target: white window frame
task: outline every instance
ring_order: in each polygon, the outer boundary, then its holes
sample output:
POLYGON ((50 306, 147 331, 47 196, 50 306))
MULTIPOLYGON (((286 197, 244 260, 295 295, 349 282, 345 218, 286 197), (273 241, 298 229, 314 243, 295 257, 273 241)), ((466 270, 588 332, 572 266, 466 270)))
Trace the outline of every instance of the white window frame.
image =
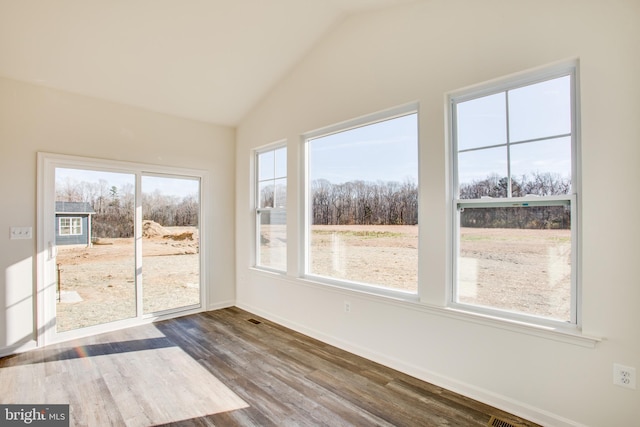
MULTIPOLYGON (((310 199, 311 185, 309 174, 309 141, 315 139, 326 136, 409 115, 416 114, 419 122, 420 112, 418 103, 409 103, 328 126, 301 134, 301 183, 301 199, 303 204, 300 240, 302 251, 299 268, 301 278, 309 280, 316 283, 382 296, 405 301, 418 302, 420 298, 419 276, 416 292, 407 291, 374 284, 362 283, 316 275, 310 272, 310 236, 312 220, 311 197, 310 199)), ((419 159, 420 148, 419 137, 419 124, 417 131, 418 135, 417 150, 419 159)), ((420 168, 418 166, 418 184, 419 182, 420 168)))
MULTIPOLYGON (((101 333, 173 317, 179 314, 190 314, 209 310, 208 297, 209 270, 208 265, 207 213, 209 209, 209 173, 203 170, 83 157, 43 152, 38 152, 37 213, 38 232, 37 237, 37 299, 36 303, 38 332, 37 339, 39 346, 88 335, 101 333), (148 175, 179 177, 199 180, 200 184, 199 242, 200 286, 200 300, 198 304, 154 313, 144 313, 141 295, 142 287, 136 286, 137 315, 132 318, 57 333, 55 326, 56 312, 56 287, 49 284, 55 282, 55 259, 57 252, 55 241, 55 222, 48 219, 55 215, 55 168, 86 169, 100 171, 131 174, 136 176, 136 223, 142 223, 141 177, 148 175)), ((135 255, 136 265, 141 265, 142 259, 141 245, 136 245, 135 255)), ((139 242, 142 238, 142 227, 136 227, 135 240, 139 242)), ((138 282, 143 270, 136 268, 136 279, 138 282)))
MULTIPOLYGON (((254 150, 254 196, 255 216, 254 251, 255 249, 254 264, 254 268, 279 273, 286 273, 287 268, 281 269, 274 267, 261 264, 260 218, 262 213, 276 214, 281 213, 287 215, 287 210, 286 205, 260 208, 260 183, 273 180, 275 192, 275 181, 279 179, 287 179, 287 192, 289 186, 288 167, 285 176, 275 176, 275 151, 282 149, 286 149, 286 158, 288 163, 288 149, 286 141, 280 141, 264 147, 254 150), (267 180, 260 180, 259 169, 260 164, 259 160, 259 156, 269 152, 274 152, 274 177, 267 180)), ((289 245, 287 245, 287 254, 289 245)), ((274 194, 274 202, 276 196, 274 194)))
MULTIPOLYGON (((450 202, 452 247, 451 260, 451 279, 448 291, 448 306, 457 310, 531 324, 546 326, 579 328, 581 324, 581 298, 579 254, 580 223, 579 196, 581 191, 580 168, 579 119, 578 79, 579 65, 577 60, 573 60, 515 75, 451 93, 447 95, 451 169, 450 177, 452 198, 450 202), (571 76, 571 175, 572 193, 567 195, 524 197, 512 197, 510 190, 507 198, 483 199, 459 199, 458 164, 456 109, 458 103, 539 83, 564 76, 571 76), (459 249, 459 209, 466 207, 510 207, 537 206, 549 206, 570 205, 572 222, 571 227, 571 313, 569 323, 549 318, 462 303, 457 302, 457 276, 459 249)), ((509 191, 512 186, 509 179, 509 191)))
POLYGON ((83 233, 82 221, 82 217, 59 217, 59 236, 73 236, 82 235, 83 233), (63 220, 68 220, 70 225, 63 225, 63 220), (66 228, 67 232, 63 233, 66 228))

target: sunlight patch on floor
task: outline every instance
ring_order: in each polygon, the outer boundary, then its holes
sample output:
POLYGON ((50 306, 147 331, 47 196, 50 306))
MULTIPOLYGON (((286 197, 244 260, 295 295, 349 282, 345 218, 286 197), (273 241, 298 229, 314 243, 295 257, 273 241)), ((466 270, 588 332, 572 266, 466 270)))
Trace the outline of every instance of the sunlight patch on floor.
POLYGON ((85 357, 70 358, 62 360, 0 368, 0 380, 8 389, 3 391, 0 403, 37 404, 70 404, 70 414, 73 424, 96 425, 114 421, 114 417, 122 417, 121 421, 130 427, 162 424, 245 408, 249 405, 180 348, 173 346, 148 350, 123 352, 85 357), (82 404, 73 405, 81 399, 82 404))

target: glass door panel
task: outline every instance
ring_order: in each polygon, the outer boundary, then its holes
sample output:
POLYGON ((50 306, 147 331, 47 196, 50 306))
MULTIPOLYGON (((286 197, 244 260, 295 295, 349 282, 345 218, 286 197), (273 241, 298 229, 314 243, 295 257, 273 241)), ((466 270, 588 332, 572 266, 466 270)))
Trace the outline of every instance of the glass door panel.
POLYGON ((63 332, 136 317, 136 293, 134 228, 135 218, 135 174, 56 167, 55 172, 55 243, 57 250, 56 261, 56 332, 63 332))
POLYGON ((141 183, 142 191, 142 280, 143 310, 145 314, 199 305, 200 300, 199 214, 200 210, 200 180, 191 178, 143 175, 141 183))

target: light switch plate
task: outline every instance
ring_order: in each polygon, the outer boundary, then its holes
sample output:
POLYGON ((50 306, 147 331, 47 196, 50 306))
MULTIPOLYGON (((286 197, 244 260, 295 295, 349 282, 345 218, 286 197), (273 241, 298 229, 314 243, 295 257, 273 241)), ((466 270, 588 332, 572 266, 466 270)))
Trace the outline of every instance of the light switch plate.
POLYGON ((10 230, 10 238, 11 240, 22 239, 31 239, 32 237, 32 227, 11 227, 10 230))

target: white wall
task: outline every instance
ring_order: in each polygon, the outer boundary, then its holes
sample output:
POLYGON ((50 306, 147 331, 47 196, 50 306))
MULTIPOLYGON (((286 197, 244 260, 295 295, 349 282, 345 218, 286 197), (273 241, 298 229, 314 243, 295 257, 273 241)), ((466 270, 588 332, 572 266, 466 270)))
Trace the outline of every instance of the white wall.
POLYGON ((34 292, 36 273, 36 153, 40 151, 79 156, 199 169, 209 171, 211 210, 206 213, 209 247, 207 262, 210 270, 209 293, 209 307, 232 305, 235 297, 234 244, 234 234, 231 226, 234 216, 234 190, 228 183, 233 181, 235 172, 235 129, 178 118, 104 101, 0 78, 0 239, 0 354, 34 344, 34 292), (32 226, 34 233, 33 240, 9 240, 10 226, 32 226))
POLYGON ((548 425, 636 425, 640 417, 640 392, 612 385, 612 364, 616 362, 640 368, 640 342, 639 223, 635 220, 640 204, 635 195, 640 178, 640 54, 640 5, 639 1, 549 0, 432 0, 354 16, 332 31, 241 124, 237 131, 236 198, 237 304, 297 329, 426 379, 455 389, 548 425), (582 262, 579 267, 583 289, 583 333, 604 338, 593 349, 448 316, 427 307, 444 304, 447 275, 447 163, 444 96, 449 91, 569 58, 580 58, 583 187, 582 262), (299 171, 300 135, 307 131, 416 100, 420 106, 420 284, 422 305, 413 305, 311 284, 298 279, 299 244, 299 171), (289 141, 289 271, 286 277, 252 270, 251 153, 253 148, 285 138, 289 141), (344 314, 342 308, 346 297, 352 302, 352 313, 344 314))

